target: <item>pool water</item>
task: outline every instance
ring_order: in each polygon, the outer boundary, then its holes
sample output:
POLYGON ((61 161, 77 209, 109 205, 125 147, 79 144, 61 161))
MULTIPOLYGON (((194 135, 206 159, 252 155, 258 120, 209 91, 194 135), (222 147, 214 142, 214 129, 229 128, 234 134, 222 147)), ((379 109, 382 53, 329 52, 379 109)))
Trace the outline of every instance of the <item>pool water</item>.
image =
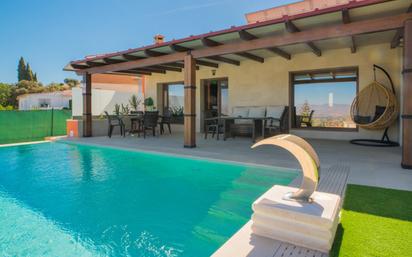
POLYGON ((285 172, 278 168, 270 168, 223 163, 164 155, 105 148, 57 143, 39 144, 0 148, 0 256, 180 256, 209 256, 248 221, 251 214, 251 203, 274 184, 286 185, 297 176, 296 172, 285 172))

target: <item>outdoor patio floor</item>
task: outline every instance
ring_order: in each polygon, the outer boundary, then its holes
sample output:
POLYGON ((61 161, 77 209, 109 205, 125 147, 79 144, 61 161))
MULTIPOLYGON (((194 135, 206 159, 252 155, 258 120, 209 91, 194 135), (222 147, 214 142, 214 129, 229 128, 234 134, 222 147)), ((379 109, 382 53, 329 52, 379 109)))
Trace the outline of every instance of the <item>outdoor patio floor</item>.
MULTIPOLYGON (((191 149, 183 148, 183 133, 173 133, 173 135, 168 134, 155 137, 150 136, 146 138, 134 136, 128 136, 124 138, 119 136, 107 137, 75 138, 65 140, 86 144, 106 146, 136 150, 151 151, 222 160, 264 165, 272 165, 287 168, 299 168, 298 162, 286 151, 278 148, 267 146, 263 146, 256 149, 250 149, 252 142, 250 138, 242 138, 240 137, 227 139, 226 141, 209 138, 206 141, 200 133, 197 137, 197 147, 191 149)), ((351 170, 348 183, 406 190, 412 191, 412 171, 402 169, 400 165, 401 161, 401 148, 387 148, 355 146, 346 141, 322 140, 308 140, 314 147, 320 156, 322 170, 326 170, 330 166, 339 163, 349 166, 351 170)))

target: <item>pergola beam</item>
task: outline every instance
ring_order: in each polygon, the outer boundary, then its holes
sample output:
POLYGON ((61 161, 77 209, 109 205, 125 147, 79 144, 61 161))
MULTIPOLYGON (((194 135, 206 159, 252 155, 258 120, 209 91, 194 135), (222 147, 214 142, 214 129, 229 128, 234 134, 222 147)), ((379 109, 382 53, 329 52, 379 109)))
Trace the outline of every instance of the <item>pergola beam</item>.
MULTIPOLYGON (((178 52, 188 52, 193 51, 193 49, 174 44, 175 45, 170 45, 170 47, 173 51, 178 52)), ((198 60, 195 60, 196 64, 199 65, 215 68, 218 68, 218 64, 210 62, 198 60)), ((196 66, 196 69, 199 70, 199 68, 200 67, 196 66)), ((182 63, 182 69, 184 65, 182 63)))
POLYGON ((223 45, 222 43, 206 38, 202 38, 201 41, 204 46, 209 47, 214 47, 218 46, 223 45))
POLYGON ((264 63, 264 58, 263 58, 259 56, 255 55, 245 52, 241 53, 239 53, 236 55, 243 57, 257 62, 264 63))
POLYGON ((133 70, 126 70, 116 71, 119 73, 133 74, 140 75, 152 75, 152 73, 150 72, 146 72, 139 70, 135 70, 131 69, 133 70))
POLYGON ((182 69, 181 68, 171 67, 163 65, 157 65, 155 66, 151 66, 148 68, 153 68, 167 71, 180 72, 182 72, 182 69))
MULTIPOLYGON (((244 52, 240 52, 242 53, 233 53, 236 55, 258 62, 262 63, 264 62, 264 58, 261 57, 250 53, 244 52)), ((223 43, 217 42, 207 38, 202 38, 202 40, 201 40, 204 46, 210 47, 214 47, 223 45, 223 43)), ((235 65, 240 65, 240 62, 224 57, 219 57, 214 60, 221 59, 221 62, 224 62, 235 65)), ((244 33, 248 33, 246 32, 244 31, 244 33)), ((248 35, 252 36, 251 34, 248 35)))
POLYGON ((344 24, 347 24, 351 22, 351 20, 350 16, 349 11, 348 9, 344 9, 343 11, 342 9, 342 20, 344 24))
POLYGON ((397 47, 399 46, 401 42, 401 38, 403 38, 403 29, 398 29, 395 34, 392 40, 391 39, 391 44, 390 46, 392 49, 397 47))
POLYGON ((240 65, 240 61, 235 60, 228 58, 220 56, 209 56, 211 57, 207 57, 207 58, 212 60, 226 63, 238 66, 240 65))
MULTIPOLYGON (((286 21, 285 23, 285 27, 288 32, 290 33, 294 33, 301 32, 301 30, 291 21, 286 21)), ((321 56, 322 54, 321 50, 311 41, 304 42, 311 50, 316 56, 321 56)))
POLYGON ((75 64, 69 64, 75 69, 81 69, 79 70, 84 69, 90 68, 91 67, 87 65, 75 64))
POLYGON ((108 58, 103 58, 103 61, 107 64, 114 64, 119 63, 126 62, 125 60, 121 60, 108 58))
POLYGON ((198 65, 214 68, 219 68, 219 64, 215 63, 202 60, 197 60, 195 61, 197 65, 198 65))
POLYGON ((243 40, 248 41, 253 40, 258 38, 258 37, 244 30, 240 30, 238 33, 239 33, 239 37, 243 40))
POLYGON ((357 49, 355 38, 356 37, 352 36, 350 38, 350 43, 351 53, 356 53, 357 49))
MULTIPOLYGON (((165 67, 178 68, 182 69, 184 68, 184 64, 183 63, 179 63, 175 62, 177 63, 171 63, 163 64, 161 65, 165 67)), ((201 68, 198 66, 196 66, 196 69, 198 70, 201 68)))
POLYGON ((398 29, 403 27, 403 22, 408 19, 412 19, 412 14, 402 14, 389 17, 383 17, 346 24, 339 24, 322 27, 304 31, 297 33, 293 33, 285 35, 280 35, 261 38, 251 41, 245 41, 222 45, 213 48, 199 49, 191 53, 197 58, 203 58, 212 55, 217 55, 232 54, 235 52, 241 52, 272 47, 279 47, 296 44, 302 44, 308 42, 313 42, 323 40, 333 39, 343 37, 347 37, 359 35, 386 31, 398 29))
POLYGON ((173 51, 178 52, 187 52, 192 50, 194 49, 189 48, 174 44, 170 45, 170 47, 173 51))
MULTIPOLYGON (((391 46, 390 46, 392 49, 397 47, 400 46, 401 40, 404 36, 404 32, 403 27, 402 29, 398 29, 391 42, 391 46)), ((407 11, 407 13, 411 13, 412 11, 412 4, 411 4, 407 11)))
POLYGON ((166 70, 162 69, 154 68, 153 66, 149 66, 149 67, 140 68, 136 69, 132 69, 136 71, 148 72, 153 73, 166 74, 166 70))
POLYGON ((145 55, 149 57, 157 57, 167 55, 166 53, 163 53, 147 49, 145 50, 144 51, 145 55))
POLYGON ((175 62, 176 63, 169 63, 161 64, 169 67, 175 67, 184 69, 182 68, 184 68, 184 64, 183 63, 179 63, 175 62))
MULTIPOLYGON (((347 24, 351 23, 350 12, 349 14, 349 9, 345 9, 343 10, 342 11, 342 20, 343 24, 347 24)), ((356 46, 356 42, 354 36, 351 36, 350 39, 350 45, 351 53, 356 53, 357 48, 356 46)))
MULTIPOLYGON (((212 56, 230 54, 262 49, 266 49, 270 47, 280 47, 295 44, 299 44, 308 42, 338 38, 394 30, 402 28, 405 21, 412 18, 412 13, 407 13, 386 17, 381 17, 373 19, 358 21, 347 24, 336 24, 285 35, 278 35, 270 36, 249 41, 234 42, 210 48, 198 49, 191 51, 192 56, 197 59, 212 56)), ((129 69, 183 61, 184 57, 187 54, 179 52, 162 56, 142 59, 123 63, 106 65, 101 67, 91 67, 83 70, 79 70, 80 73, 86 72, 93 73, 103 73, 112 71, 125 70, 129 69)))
MULTIPOLYGON (((291 58, 291 55, 288 53, 280 49, 275 47, 271 47, 271 48, 266 49, 288 60, 292 59, 291 58)), ((239 31, 239 36, 242 40, 247 41, 258 39, 258 37, 250 33, 245 31, 246 30, 243 30, 239 31)), ((264 61, 263 57, 261 62, 265 62, 264 61)))
POLYGON ((135 55, 127 54, 123 54, 122 57, 129 61, 131 61, 145 59, 145 57, 133 56, 135 55))
POLYGON ((107 65, 104 63, 97 62, 91 61, 86 61, 86 64, 91 67, 97 67, 107 65))
POLYGON ((271 47, 266 49, 288 60, 291 60, 291 54, 276 47, 271 47))

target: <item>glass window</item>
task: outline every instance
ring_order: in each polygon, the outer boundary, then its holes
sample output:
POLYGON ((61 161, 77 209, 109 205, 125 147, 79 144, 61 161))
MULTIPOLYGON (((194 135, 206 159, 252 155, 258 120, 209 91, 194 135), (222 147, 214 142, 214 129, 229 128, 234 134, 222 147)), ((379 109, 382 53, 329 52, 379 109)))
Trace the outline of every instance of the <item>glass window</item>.
POLYGON ((183 123, 184 111, 184 85, 179 83, 180 84, 165 84, 164 87, 164 102, 163 106, 171 111, 172 117, 172 121, 175 123, 183 123))
POLYGON ((221 114, 224 115, 229 115, 229 93, 227 81, 222 81, 221 86, 221 114))
POLYGON ((49 108, 51 105, 51 99, 38 99, 39 107, 42 108, 49 108))
POLYGON ((357 129, 356 125, 351 119, 350 112, 351 104, 357 93, 357 71, 355 70, 348 72, 337 72, 332 70, 327 72, 324 71, 317 73, 312 72, 310 78, 312 79, 302 80, 302 75, 293 76, 292 86, 293 92, 293 99, 292 126, 296 128, 310 128, 357 129))

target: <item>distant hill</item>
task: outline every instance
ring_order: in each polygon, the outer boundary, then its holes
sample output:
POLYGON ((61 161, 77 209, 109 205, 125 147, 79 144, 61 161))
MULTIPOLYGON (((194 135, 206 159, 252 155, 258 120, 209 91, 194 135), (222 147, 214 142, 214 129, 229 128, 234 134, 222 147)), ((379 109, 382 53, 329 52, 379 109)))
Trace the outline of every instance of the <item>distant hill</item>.
MULTIPOLYGON (((325 104, 321 105, 310 105, 310 108, 315 111, 314 116, 319 117, 344 117, 349 115, 350 111, 351 105, 345 104, 335 104, 332 108, 331 106, 330 108, 328 104, 325 104)), ((302 106, 302 105, 297 105, 296 108, 298 115, 302 106)))

